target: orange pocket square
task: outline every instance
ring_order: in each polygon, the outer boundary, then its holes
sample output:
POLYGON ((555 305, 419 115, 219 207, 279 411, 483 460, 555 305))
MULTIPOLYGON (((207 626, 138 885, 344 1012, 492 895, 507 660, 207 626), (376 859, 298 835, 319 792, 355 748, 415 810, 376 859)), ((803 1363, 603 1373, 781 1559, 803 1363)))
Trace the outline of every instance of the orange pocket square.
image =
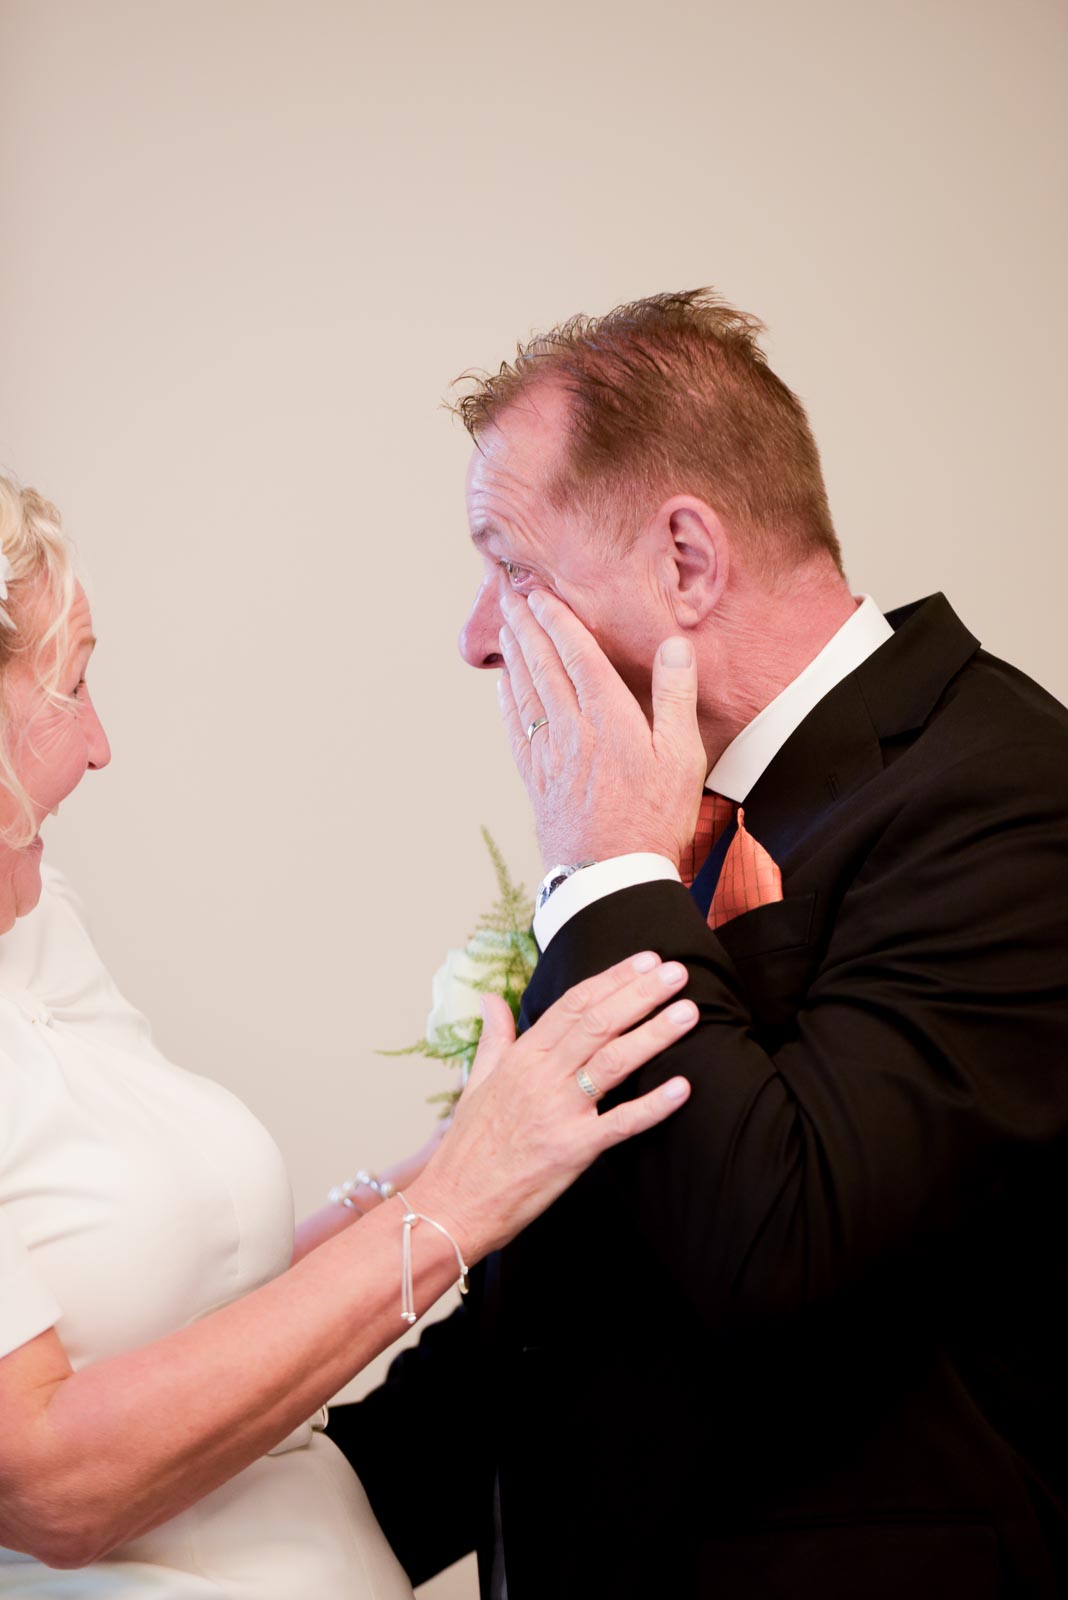
POLYGON ((715 929, 744 912, 781 900, 783 895, 780 869, 766 849, 746 830, 744 823, 744 808, 740 807, 737 814, 737 831, 728 849, 712 900, 708 918, 709 926, 715 929))

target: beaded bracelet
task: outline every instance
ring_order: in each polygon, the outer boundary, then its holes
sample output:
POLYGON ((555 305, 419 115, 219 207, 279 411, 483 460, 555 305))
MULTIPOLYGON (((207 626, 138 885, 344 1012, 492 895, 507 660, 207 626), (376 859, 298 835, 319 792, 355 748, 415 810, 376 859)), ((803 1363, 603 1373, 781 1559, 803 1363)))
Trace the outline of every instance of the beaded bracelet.
POLYGON ((362 1187, 369 1188, 383 1200, 391 1198, 396 1191, 394 1185, 388 1180, 381 1180, 373 1173, 360 1169, 353 1178, 331 1188, 328 1193, 328 1201, 362 1213, 364 1208, 357 1204, 353 1197, 355 1191, 362 1187))

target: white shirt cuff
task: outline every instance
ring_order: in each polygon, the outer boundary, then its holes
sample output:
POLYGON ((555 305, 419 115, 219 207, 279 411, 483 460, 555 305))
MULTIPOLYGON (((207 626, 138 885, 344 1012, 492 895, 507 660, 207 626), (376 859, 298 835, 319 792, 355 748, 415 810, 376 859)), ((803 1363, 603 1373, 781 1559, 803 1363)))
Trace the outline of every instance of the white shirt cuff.
POLYGON ((543 907, 535 913, 532 927, 540 949, 543 953, 559 929, 580 911, 597 900, 623 889, 649 882, 662 881, 682 882, 677 869, 667 858, 651 853, 633 853, 601 861, 577 871, 557 888, 543 907))

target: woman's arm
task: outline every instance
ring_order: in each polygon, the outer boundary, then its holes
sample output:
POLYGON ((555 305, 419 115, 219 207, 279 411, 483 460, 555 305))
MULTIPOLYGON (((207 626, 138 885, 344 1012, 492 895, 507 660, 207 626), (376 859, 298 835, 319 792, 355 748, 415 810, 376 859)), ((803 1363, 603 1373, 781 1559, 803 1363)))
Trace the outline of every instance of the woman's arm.
MULTIPOLYGON (((131 1353, 92 1365, 73 1375, 58 1334, 50 1329, 0 1361, 0 1542, 60 1567, 84 1565, 182 1510, 278 1443, 402 1331, 399 1313, 402 1203, 395 1200, 267 1285, 186 1329, 131 1353)), ((457 1279, 456 1256, 435 1230, 421 1229, 414 1248, 417 1309, 422 1312, 457 1279)))
MULTIPOLYGON (((50 1329, 0 1360, 0 1542, 61 1568, 85 1565, 178 1513, 269 1450, 310 1415, 405 1329, 399 1313, 403 1201, 395 1198, 311 1252, 274 1281, 193 1325, 140 1349, 73 1372, 57 1334, 50 1329)), ((487 996, 485 1032, 470 1083, 440 1148, 406 1193, 412 1208, 438 1220, 454 1235, 468 1265, 508 1239, 548 1205, 602 1150, 661 1121, 684 1102, 689 1086, 681 1079, 599 1116, 573 1079, 582 1065, 605 1091, 678 1039, 696 1020, 696 1007, 682 1001, 634 1028, 635 1021, 679 992, 686 969, 639 956, 572 990, 517 1042, 507 1005, 487 996)), ((425 1224, 412 1230, 415 1305, 420 1315, 458 1278, 453 1247, 425 1224)))
MULTIPOLYGON (((367 1185, 360 1185, 352 1197, 354 1202, 351 1208, 330 1202, 302 1220, 295 1229, 292 1266, 320 1244, 340 1233, 363 1215, 381 1204, 381 1195, 367 1185)), ((448 1124, 443 1118, 438 1123, 433 1133, 416 1152, 377 1174, 380 1181, 388 1181, 395 1189, 405 1190, 421 1173, 440 1144, 448 1124)))

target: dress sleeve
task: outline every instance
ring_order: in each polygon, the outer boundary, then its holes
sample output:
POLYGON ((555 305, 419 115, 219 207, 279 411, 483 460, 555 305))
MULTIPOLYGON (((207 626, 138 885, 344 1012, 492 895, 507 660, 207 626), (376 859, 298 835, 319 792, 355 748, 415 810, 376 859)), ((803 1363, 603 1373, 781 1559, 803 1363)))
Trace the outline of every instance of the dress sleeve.
POLYGON ((55 1324, 61 1315, 61 1308, 35 1269, 29 1253, 8 1220, 0 1204, 0 1358, 55 1324))

